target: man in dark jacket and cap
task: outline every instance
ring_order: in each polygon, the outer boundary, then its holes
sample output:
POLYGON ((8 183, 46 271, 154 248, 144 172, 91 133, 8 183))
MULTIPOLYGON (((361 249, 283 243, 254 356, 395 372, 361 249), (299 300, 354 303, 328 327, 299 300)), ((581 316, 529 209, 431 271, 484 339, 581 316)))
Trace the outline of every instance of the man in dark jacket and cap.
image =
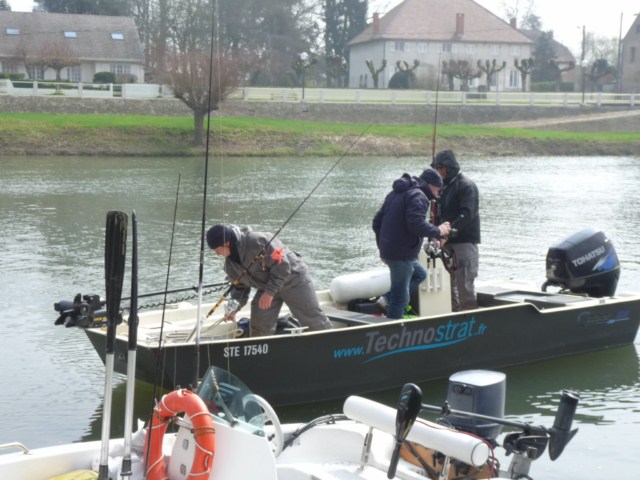
POLYGON ((439 201, 439 220, 450 222, 453 231, 446 243, 455 259, 455 269, 451 272, 452 311, 470 310, 478 307, 474 283, 478 274, 479 262, 478 246, 480 238, 479 192, 475 183, 461 172, 459 164, 452 150, 443 150, 436 155, 432 165, 441 174, 444 184, 439 201))
POLYGON ((450 231, 449 223, 446 222, 436 227, 428 221, 428 211, 429 199, 436 198, 443 184, 440 175, 432 168, 424 171, 420 177, 413 177, 406 173, 393 182, 392 190, 386 197, 382 206, 374 216, 372 224, 381 258, 390 269, 391 288, 387 295, 388 301, 386 317, 392 319, 403 318, 409 299, 411 289, 415 289, 426 277, 426 271, 417 259, 424 238, 440 238, 446 236, 450 231))
POLYGON ((333 326, 320 308, 315 289, 306 265, 300 257, 289 249, 271 234, 254 232, 247 228, 243 230, 234 225, 216 224, 207 231, 206 238, 208 246, 218 255, 225 257, 224 269, 233 285, 230 291, 230 298, 239 302, 239 309, 246 304, 252 287, 258 289, 252 300, 250 326, 251 336, 271 335, 276 331, 278 316, 283 303, 287 304, 292 316, 311 331, 329 329, 333 326))

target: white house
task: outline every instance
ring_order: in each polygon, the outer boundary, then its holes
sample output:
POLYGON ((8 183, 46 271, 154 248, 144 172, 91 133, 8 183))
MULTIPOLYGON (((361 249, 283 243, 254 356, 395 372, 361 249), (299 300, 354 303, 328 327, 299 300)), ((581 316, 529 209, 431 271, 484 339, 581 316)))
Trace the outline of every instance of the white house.
POLYGON ((636 15, 636 18, 622 41, 622 50, 620 62, 620 72, 621 78, 620 91, 630 93, 640 93, 640 15, 636 15))
MULTIPOLYGON (((405 62, 411 67, 417 60, 420 64, 414 72, 418 80, 424 82, 442 75, 442 63, 465 61, 476 68, 478 61, 485 65, 487 61, 501 67, 504 61, 507 65, 491 77, 489 88, 493 90, 521 90, 521 73, 515 66, 515 61, 532 58, 534 42, 515 28, 472 0, 406 0, 383 16, 374 15, 372 25, 349 42, 349 86, 355 88, 373 88, 372 76, 365 62, 370 59, 374 68, 379 68, 386 59, 387 67, 380 73, 378 88, 387 88, 394 73, 398 71, 397 62, 405 62)), ((486 84, 486 79, 484 75, 472 81, 471 88, 486 84)), ((460 81, 456 80, 455 88, 460 88, 460 81)))
POLYGON ((20 12, 0 11, 0 73, 24 73, 26 78, 36 80, 54 80, 57 74, 53 69, 43 66, 42 58, 54 55, 68 59, 71 64, 60 71, 61 79, 73 82, 91 82, 95 73, 102 72, 111 72, 117 75, 132 76, 128 79, 140 83, 144 82, 144 53, 135 23, 132 18, 124 17, 49 13, 43 12, 20 12))

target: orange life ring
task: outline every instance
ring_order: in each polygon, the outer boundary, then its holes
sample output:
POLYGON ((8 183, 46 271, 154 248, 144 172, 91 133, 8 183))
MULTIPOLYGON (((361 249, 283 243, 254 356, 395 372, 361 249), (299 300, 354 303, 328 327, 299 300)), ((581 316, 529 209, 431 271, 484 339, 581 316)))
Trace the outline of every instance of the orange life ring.
POLYGON ((184 412, 189 416, 193 426, 193 430, 196 446, 192 468, 187 478, 191 480, 200 479, 208 479, 213 463, 215 440, 215 431, 211 415, 204 402, 197 394, 185 389, 173 391, 163 396, 161 400, 154 409, 145 444, 145 458, 148 458, 148 465, 145 479, 151 480, 168 480, 162 449, 163 439, 170 419, 180 413, 184 412))

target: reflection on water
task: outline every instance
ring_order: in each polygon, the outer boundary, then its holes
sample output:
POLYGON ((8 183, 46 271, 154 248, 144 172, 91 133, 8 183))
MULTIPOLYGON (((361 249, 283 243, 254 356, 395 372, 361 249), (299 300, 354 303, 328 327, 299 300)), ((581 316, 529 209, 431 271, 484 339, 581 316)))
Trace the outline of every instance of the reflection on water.
MULTIPOLYGON (((0 325, 0 357, 4 389, 0 393, 0 443, 18 440, 32 447, 99 437, 105 370, 82 331, 54 327, 53 303, 81 293, 104 293, 104 225, 107 210, 136 210, 138 218, 141 293, 160 290, 165 286, 178 174, 181 178, 169 289, 197 284, 202 209, 203 163, 201 159, 2 157, 0 161, 0 264, 2 321, 0 325)), ((640 260, 636 254, 640 231, 637 207, 640 202, 640 163, 633 157, 461 158, 462 170, 477 182, 481 195, 482 235, 480 280, 519 278, 542 284, 545 276, 545 253, 551 244, 588 225, 604 230, 613 242, 623 265, 618 291, 640 291, 640 260)), ((550 420, 561 388, 575 388, 582 393, 577 419, 581 431, 562 458, 541 475, 533 469, 536 478, 551 478, 567 464, 589 464, 596 457, 594 448, 615 458, 627 451, 625 466, 631 457, 628 430, 640 423, 640 396, 637 346, 508 369, 507 413, 518 418, 550 420)), ((420 158, 346 158, 338 165, 281 231, 281 239, 306 258, 319 288, 326 288, 333 276, 354 270, 378 268, 380 263, 369 222, 395 179, 406 171, 418 174, 427 164, 420 158)), ((235 159, 211 160, 207 221, 249 224, 258 230, 274 232, 282 226, 335 162, 335 158, 235 159)), ((339 401, 279 411, 284 420, 308 418, 341 409, 339 401)), ((222 281, 221 261, 207 252, 204 283, 222 281)), ((426 402, 438 404, 446 393, 446 381, 423 384, 426 402)), ((142 417, 151 402, 151 393, 139 384, 135 411, 142 417)), ((123 378, 117 375, 114 411, 123 409, 123 378)), ((395 403, 397 392, 384 392, 374 395, 389 404, 395 403)), ((114 412, 114 434, 122 431, 114 412)), ((291 361, 299 361, 295 351, 291 361)))

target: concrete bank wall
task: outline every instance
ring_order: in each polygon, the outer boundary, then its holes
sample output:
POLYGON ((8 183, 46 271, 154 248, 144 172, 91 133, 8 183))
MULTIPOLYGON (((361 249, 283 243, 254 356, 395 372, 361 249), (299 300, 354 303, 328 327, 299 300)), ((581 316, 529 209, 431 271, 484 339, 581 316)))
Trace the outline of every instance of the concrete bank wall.
MULTIPOLYGON (((239 101, 231 101, 223 104, 220 110, 213 114, 224 116, 250 116, 272 118, 283 118, 316 121, 393 124, 418 124, 433 123, 436 110, 434 105, 389 105, 280 103, 275 102, 261 103, 247 103, 239 101)), ((71 114, 108 114, 168 116, 192 116, 191 111, 178 99, 128 99, 114 98, 106 99, 30 96, 18 96, 0 95, 0 112, 29 112, 71 114)), ((438 124, 464 123, 481 124, 485 123, 571 116, 618 111, 615 107, 563 107, 472 105, 441 106, 437 108, 438 124)))

